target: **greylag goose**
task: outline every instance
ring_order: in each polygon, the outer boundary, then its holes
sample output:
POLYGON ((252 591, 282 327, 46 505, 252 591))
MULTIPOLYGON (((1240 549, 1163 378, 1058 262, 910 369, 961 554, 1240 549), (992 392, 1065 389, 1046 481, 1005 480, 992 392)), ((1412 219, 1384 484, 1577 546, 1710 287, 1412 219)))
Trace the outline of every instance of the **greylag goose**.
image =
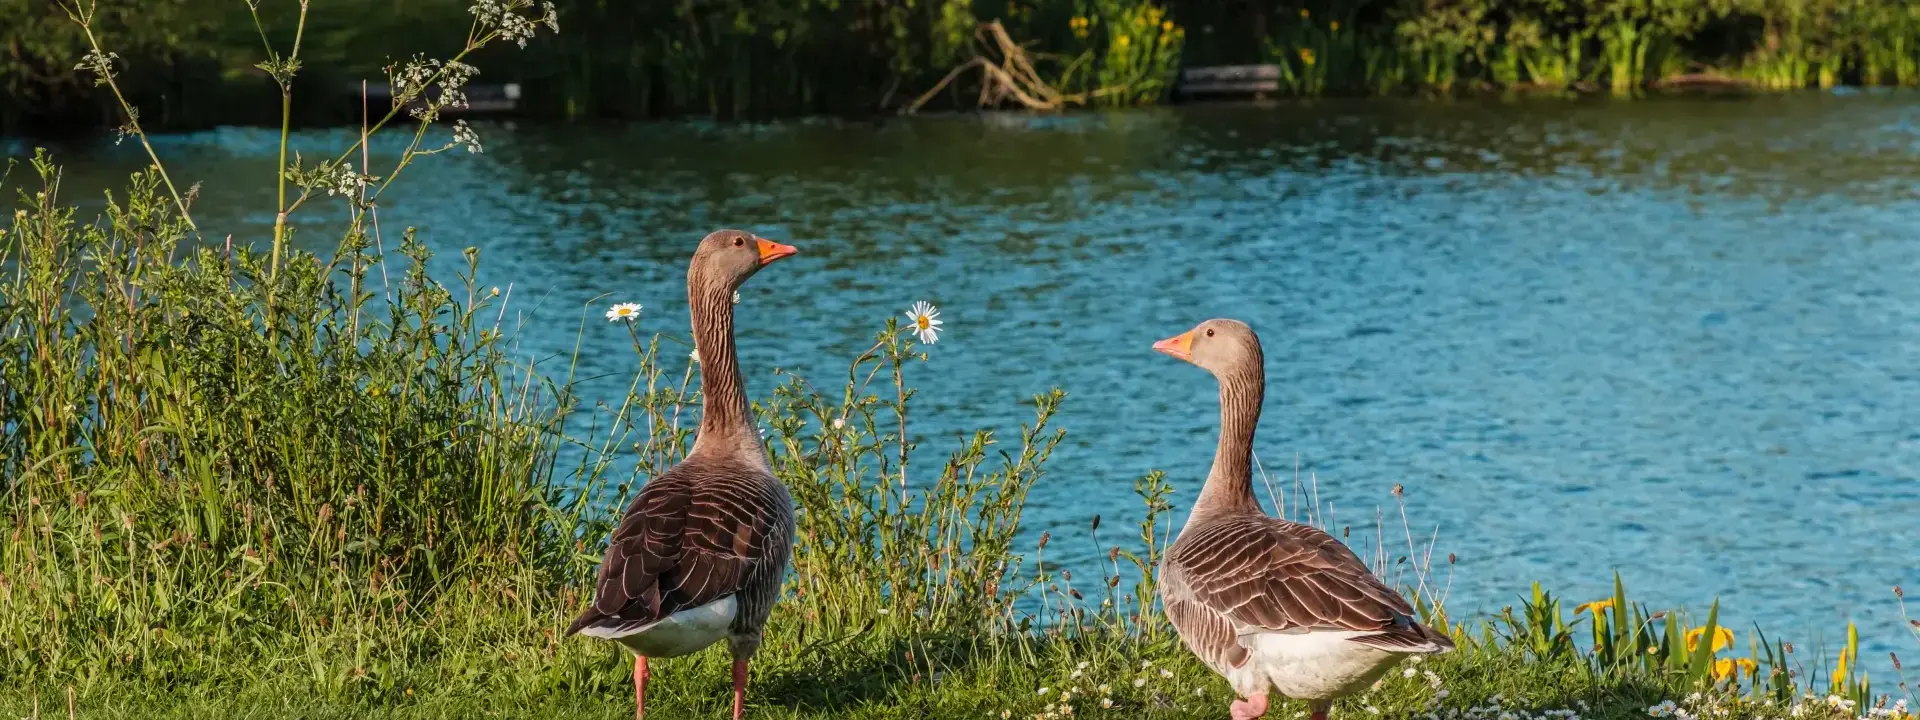
POLYGON ((1227 679, 1240 699, 1230 705, 1233 720, 1250 720, 1266 714, 1268 690, 1309 702, 1314 720, 1324 720, 1333 700, 1366 687, 1406 655, 1444 652, 1454 645, 1445 635, 1417 622, 1409 603, 1375 576, 1353 552, 1323 530, 1266 515, 1254 496, 1251 475, 1252 443, 1263 400, 1265 381, 1261 345, 1251 327, 1231 319, 1212 319, 1183 334, 1156 343, 1153 349, 1210 370, 1220 385, 1221 429, 1215 460, 1184 527, 1161 563, 1160 594, 1166 613, 1190 651, 1227 679))
POLYGON ((689 456, 670 470, 649 480, 628 506, 598 569, 594 604, 573 622, 567 633, 614 640, 634 653, 636 717, 644 717, 649 658, 688 655, 726 638, 733 661, 733 718, 742 718, 749 662, 762 641, 762 630, 777 599, 794 540, 795 518, 790 494, 771 472, 767 451, 753 421, 735 351, 732 297, 741 284, 764 266, 795 253, 795 248, 739 231, 720 230, 703 238, 687 270, 693 337, 701 363, 702 416, 689 456))

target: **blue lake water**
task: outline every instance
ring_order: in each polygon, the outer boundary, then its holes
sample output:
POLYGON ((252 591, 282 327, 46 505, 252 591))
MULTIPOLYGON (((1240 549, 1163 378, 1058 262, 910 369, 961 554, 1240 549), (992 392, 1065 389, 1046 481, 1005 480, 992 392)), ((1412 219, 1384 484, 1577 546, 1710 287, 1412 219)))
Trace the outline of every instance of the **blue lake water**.
MULTIPOLYGON (((418 225, 450 282, 460 247, 481 248, 484 284, 512 285, 523 354, 548 359, 571 351, 586 307, 586 375, 615 374, 631 365, 625 333, 598 318, 608 302, 644 302, 650 327, 685 333, 684 261, 701 234, 719 227, 748 228, 803 249, 748 284, 739 322, 751 390, 764 394, 776 366, 832 383, 883 322, 921 299, 940 305, 948 332, 909 379, 921 388, 914 430, 942 455, 970 427, 1016 428, 1032 394, 1058 385, 1071 393, 1058 425, 1070 431, 1029 505, 1028 532, 1052 528, 1069 566, 1094 554, 1083 528, 1096 512, 1113 524, 1139 516, 1131 482, 1155 467, 1171 473, 1181 520, 1210 459, 1217 419, 1215 386, 1204 372, 1149 351, 1149 344, 1215 315, 1242 318, 1263 335, 1270 387, 1257 449, 1280 483, 1310 472, 1335 524, 1372 539, 1378 507, 1399 555, 1407 544, 1390 489, 1403 484, 1413 534, 1438 533, 1441 577, 1456 619, 1514 604, 1535 579, 1577 603, 1609 593, 1615 569, 1640 601, 1703 611, 1718 596, 1724 622, 1812 645, 1842 641, 1848 620, 1859 623, 1867 669, 1887 678, 1889 650, 1920 656, 1890 589, 1920 581, 1920 96, 1903 94, 1805 95, 1732 100, 1469 102, 1338 101, 1041 117, 997 115, 872 123, 675 124, 593 127, 479 126, 487 152, 431 158, 411 168, 381 210, 385 226, 418 225)), ((226 130, 157 139, 177 179, 205 182, 196 217, 211 235, 257 240, 270 234, 275 134, 226 130)), ((134 145, 61 148, 70 200, 87 200, 140 163, 134 145)), ((302 244, 327 251, 339 204, 312 206, 302 244)), ((352 141, 345 130, 298 134, 303 155, 336 153, 352 141)), ((589 399, 617 400, 623 384, 588 385, 589 399)), ((401 139, 384 138, 375 154, 390 164, 401 139)))

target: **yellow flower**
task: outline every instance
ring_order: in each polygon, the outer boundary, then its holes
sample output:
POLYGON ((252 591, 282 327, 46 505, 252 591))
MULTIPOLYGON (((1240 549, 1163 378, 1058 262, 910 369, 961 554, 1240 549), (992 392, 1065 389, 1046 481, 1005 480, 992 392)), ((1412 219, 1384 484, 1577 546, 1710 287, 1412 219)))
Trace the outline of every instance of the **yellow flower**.
MULTIPOLYGON (((1715 626, 1711 653, 1716 653, 1720 650, 1731 646, 1735 638, 1734 633, 1727 628, 1715 626)), ((1704 627, 1688 631, 1685 636, 1685 642, 1689 652, 1695 650, 1706 630, 1704 627)))
POLYGON ((1330 31, 1337 32, 1340 28, 1340 24, 1337 20, 1330 23, 1330 31))
POLYGON ((1134 19, 1134 24, 1138 27, 1145 27, 1147 23, 1147 18, 1140 16, 1136 16, 1134 19))
POLYGON ((1161 28, 1163 32, 1170 32, 1173 30, 1174 24, 1170 21, 1165 21, 1161 24, 1161 28))
POLYGON ((1119 35, 1115 40, 1115 45, 1122 47, 1127 47, 1130 43, 1130 37, 1126 35, 1119 35))
POLYGON ((1757 663, 1753 660, 1748 658, 1730 659, 1732 658, 1717 660, 1710 671, 1715 681, 1732 678, 1737 681, 1740 674, 1744 674, 1749 677, 1756 677, 1757 663))
POLYGON ((1304 19, 1310 18, 1310 13, 1308 9, 1302 8, 1300 11, 1300 17, 1304 19))
POLYGON ((1301 48, 1299 51, 1299 56, 1303 63, 1310 66, 1314 64, 1315 60, 1315 55, 1311 49, 1305 48, 1301 48))
POLYGON ((1585 612, 1590 612, 1597 616, 1608 609, 1613 608, 1613 599, 1608 598, 1606 599, 1598 600, 1576 606, 1574 612, 1577 614, 1585 612))

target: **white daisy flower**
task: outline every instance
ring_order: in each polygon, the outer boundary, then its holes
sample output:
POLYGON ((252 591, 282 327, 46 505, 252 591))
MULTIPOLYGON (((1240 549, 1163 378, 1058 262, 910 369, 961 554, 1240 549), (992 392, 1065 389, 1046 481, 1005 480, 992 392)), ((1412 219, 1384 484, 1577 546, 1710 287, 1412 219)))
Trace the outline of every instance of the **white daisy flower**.
POLYGON ((700 357, 697 348, 690 351, 689 356, 690 361, 695 364, 700 364, 700 357))
POLYGON ((643 308, 642 304, 634 303, 621 303, 613 305, 604 316, 610 321, 624 321, 631 322, 637 320, 643 308))
POLYGON ((935 344, 944 321, 939 320, 939 309, 924 300, 915 303, 905 315, 910 323, 910 331, 914 333, 922 344, 935 344))
POLYGON ((741 296, 737 290, 732 293, 732 303, 736 305, 741 302, 741 296))
POLYGON ((1144 686, 1146 680, 1143 678, 1136 678, 1133 682, 1133 686, 1137 688, 1144 686))
POLYGON ((835 430, 843 430, 846 426, 846 420, 843 418, 836 418, 832 421, 832 425, 835 430))
POLYGON ((1042 686, 1044 687, 1039 688, 1036 694, 1042 696, 1046 695, 1050 692, 1050 688, 1042 686))
POLYGON ((1101 706, 1104 708, 1112 708, 1112 702, 1111 698, 1103 698, 1101 701, 1101 706))

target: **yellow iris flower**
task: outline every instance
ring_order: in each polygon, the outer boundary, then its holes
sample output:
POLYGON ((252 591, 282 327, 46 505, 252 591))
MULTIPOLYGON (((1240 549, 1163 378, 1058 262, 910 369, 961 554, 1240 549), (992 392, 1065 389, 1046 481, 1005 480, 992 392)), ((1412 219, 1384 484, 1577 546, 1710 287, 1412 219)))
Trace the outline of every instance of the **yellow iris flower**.
MULTIPOLYGON (((1715 627, 1711 652, 1716 653, 1720 650, 1731 646, 1735 638, 1734 633, 1725 627, 1715 627)), ((1687 632, 1685 636, 1686 647, 1690 653, 1695 650, 1707 628, 1696 628, 1687 632)))

